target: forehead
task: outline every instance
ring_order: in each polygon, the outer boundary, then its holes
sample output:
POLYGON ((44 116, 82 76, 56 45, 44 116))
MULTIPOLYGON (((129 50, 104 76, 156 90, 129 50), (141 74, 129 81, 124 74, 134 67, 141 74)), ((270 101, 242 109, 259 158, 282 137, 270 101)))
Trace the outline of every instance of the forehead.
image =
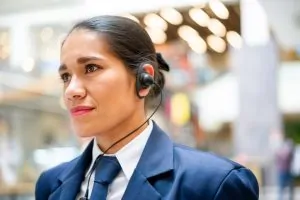
POLYGON ((91 56, 100 54, 104 56, 111 56, 112 54, 106 41, 104 36, 92 31, 86 30, 73 30, 67 37, 61 49, 61 60, 63 61, 70 58, 73 59, 75 58, 73 57, 91 56))

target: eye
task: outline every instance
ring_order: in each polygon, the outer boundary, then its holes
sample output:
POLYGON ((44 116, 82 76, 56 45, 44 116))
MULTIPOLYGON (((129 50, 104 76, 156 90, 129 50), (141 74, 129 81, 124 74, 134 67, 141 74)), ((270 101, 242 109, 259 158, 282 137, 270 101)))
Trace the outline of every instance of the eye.
POLYGON ((64 73, 60 75, 62 81, 65 83, 70 81, 71 75, 68 73, 64 73))
POLYGON ((101 68, 100 67, 100 66, 93 64, 89 64, 85 66, 85 73, 91 73, 96 71, 101 68))

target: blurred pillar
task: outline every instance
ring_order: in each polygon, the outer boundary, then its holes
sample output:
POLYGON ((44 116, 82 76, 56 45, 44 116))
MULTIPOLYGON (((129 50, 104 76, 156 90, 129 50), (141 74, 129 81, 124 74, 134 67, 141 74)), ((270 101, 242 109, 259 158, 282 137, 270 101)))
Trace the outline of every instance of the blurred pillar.
POLYGON ((239 89, 239 115, 235 123, 234 146, 236 155, 243 155, 249 158, 254 158, 257 164, 263 166, 268 169, 268 173, 263 177, 266 184, 274 183, 274 167, 270 167, 269 164, 272 163, 272 151, 276 142, 276 134, 281 132, 281 119, 277 99, 277 69, 279 66, 279 53, 274 38, 269 35, 269 29, 265 13, 257 0, 241 0, 241 6, 242 36, 244 40, 243 47, 238 50, 232 50, 232 66, 237 76, 239 89))

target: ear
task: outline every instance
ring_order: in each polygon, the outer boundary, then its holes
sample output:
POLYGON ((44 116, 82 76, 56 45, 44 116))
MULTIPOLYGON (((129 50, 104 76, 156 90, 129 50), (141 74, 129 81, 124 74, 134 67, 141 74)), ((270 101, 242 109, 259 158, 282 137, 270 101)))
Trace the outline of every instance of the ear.
MULTIPOLYGON (((142 67, 145 72, 154 78, 154 67, 150 64, 144 64, 142 67)), ((147 89, 142 89, 139 91, 139 95, 143 97, 146 97, 148 95, 151 88, 145 88, 147 89)))
POLYGON ((150 64, 144 64, 143 66, 143 70, 154 78, 154 67, 150 64))

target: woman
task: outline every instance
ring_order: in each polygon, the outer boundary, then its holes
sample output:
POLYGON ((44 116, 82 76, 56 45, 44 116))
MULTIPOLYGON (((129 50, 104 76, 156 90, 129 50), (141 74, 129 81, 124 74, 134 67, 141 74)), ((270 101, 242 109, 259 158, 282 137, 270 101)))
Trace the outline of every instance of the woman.
POLYGON ((62 45, 61 52, 61 65, 59 69, 59 73, 64 85, 64 95, 65 103, 70 113, 72 123, 80 137, 94 137, 94 139, 79 157, 69 162, 60 165, 41 174, 36 186, 36 199, 62 200, 87 199, 94 200, 98 199, 151 200, 161 199, 198 200, 258 200, 258 185, 254 176, 249 170, 238 164, 211 154, 197 151, 180 145, 174 144, 157 125, 146 117, 145 102, 157 97, 164 85, 164 77, 161 70, 169 70, 168 66, 162 58, 160 54, 156 54, 155 49, 148 35, 140 25, 129 19, 115 16, 99 16, 80 22, 74 26, 62 45))

